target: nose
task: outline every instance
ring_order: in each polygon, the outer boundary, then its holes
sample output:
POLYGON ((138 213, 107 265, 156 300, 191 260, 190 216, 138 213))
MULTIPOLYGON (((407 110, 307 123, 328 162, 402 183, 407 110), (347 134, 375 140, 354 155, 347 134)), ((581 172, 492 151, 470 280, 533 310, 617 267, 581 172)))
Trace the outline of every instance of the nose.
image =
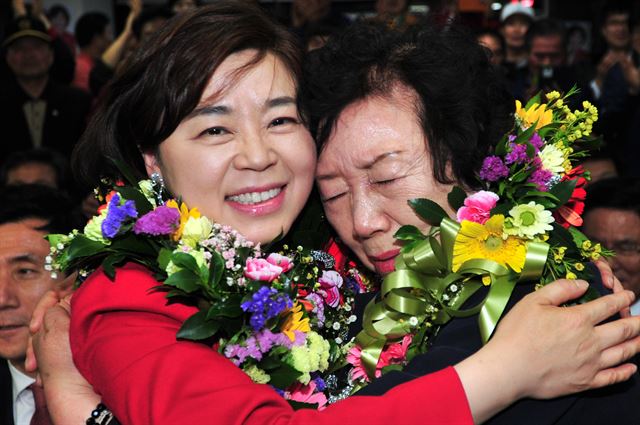
POLYGON ((3 268, 0 268, 0 310, 17 307, 19 305, 17 297, 15 291, 15 284, 14 286, 9 272, 3 268))
POLYGON ((365 190, 359 190, 352 193, 352 216, 354 233, 355 239, 366 239, 381 233, 389 232, 390 226, 390 221, 386 215, 382 206, 374 195, 365 190))
POLYGON ((247 169, 257 171, 262 171, 269 168, 277 162, 278 158, 277 152, 273 148, 266 137, 257 130, 246 135, 241 142, 240 152, 235 159, 235 164, 238 169, 247 169))

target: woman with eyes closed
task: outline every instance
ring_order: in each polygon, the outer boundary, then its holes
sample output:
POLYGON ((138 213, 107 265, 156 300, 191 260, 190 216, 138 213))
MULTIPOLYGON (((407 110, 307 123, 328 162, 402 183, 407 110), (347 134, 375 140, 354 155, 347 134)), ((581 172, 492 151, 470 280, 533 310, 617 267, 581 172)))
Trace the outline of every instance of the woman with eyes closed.
MULTIPOLYGON (((637 340, 620 334, 621 323, 606 329, 595 326, 591 316, 607 316, 629 305, 631 298, 625 291, 580 307, 560 308, 556 306, 583 293, 585 287, 560 281, 527 298, 506 317, 490 343, 476 354, 454 366, 399 386, 380 397, 351 397, 320 411, 295 411, 269 386, 256 384, 231 362, 204 344, 175 340, 182 322, 196 311, 195 307, 167 303, 163 293, 150 291, 159 284, 143 267, 127 264, 119 269, 114 282, 98 271, 85 281, 72 299, 70 337, 74 363, 97 393, 93 393, 71 362, 65 331, 70 319, 59 306, 47 313, 42 331, 35 336, 34 343, 50 411, 57 424, 81 424, 101 398, 124 424, 227 423, 360 423, 375 410, 375 423, 413 423, 466 424, 480 422, 521 397, 550 397, 575 391, 578 386, 595 387, 627 379, 635 369, 632 365, 615 366, 626 359, 623 352, 638 352, 637 340), (527 340, 530 334, 541 334, 532 344, 534 350, 510 343, 512 339, 527 340), (523 360, 537 366, 541 376, 518 370, 517 363, 523 360), (577 358, 570 358, 578 346, 594 347, 577 358), (544 330, 552 323, 576 323, 580 325, 544 330), (502 359, 500 370, 488 363, 499 353, 502 359)), ((83 175, 95 184, 101 176, 119 177, 117 170, 103 164, 107 156, 129 165, 141 179, 154 172, 161 174, 168 190, 216 222, 232 226, 254 242, 267 242, 288 231, 310 194, 317 153, 297 102, 301 53, 290 34, 264 16, 257 8, 233 2, 221 2, 178 16, 137 53, 111 84, 74 158, 83 175)), ((640 324, 634 322, 633 337, 640 332, 640 324)))
MULTIPOLYGON (((477 187, 476 176, 492 145, 513 126, 514 101, 482 50, 473 40, 457 30, 442 31, 425 30, 412 34, 394 34, 370 26, 352 27, 346 34, 311 54, 306 64, 306 84, 319 148, 319 157, 316 177, 327 217, 340 238, 365 265, 383 275, 393 271, 395 257, 399 254, 401 245, 393 236, 402 225, 415 225, 426 234, 430 227, 417 216, 407 201, 413 198, 429 198, 445 208, 451 217, 457 216, 448 206, 447 195, 456 183, 470 192, 477 187)), ((630 381, 601 391, 588 391, 573 396, 544 401, 522 400, 490 419, 487 424, 575 424, 640 423, 640 377, 635 373, 630 381)), ((390 372, 366 387, 358 394, 371 395, 383 394, 395 385, 454 364, 480 349, 482 345, 476 317, 454 319, 440 330, 430 351, 416 357, 400 372, 390 372)), ((510 301, 510 306, 534 289, 534 283, 517 285, 510 301)), ((522 358, 519 367, 536 373, 535 366, 522 358)), ((489 363, 502 368, 501 359, 492 359, 489 363)), ((513 345, 523 343, 514 338, 513 345)), ((491 380, 487 387, 497 383, 491 380)))

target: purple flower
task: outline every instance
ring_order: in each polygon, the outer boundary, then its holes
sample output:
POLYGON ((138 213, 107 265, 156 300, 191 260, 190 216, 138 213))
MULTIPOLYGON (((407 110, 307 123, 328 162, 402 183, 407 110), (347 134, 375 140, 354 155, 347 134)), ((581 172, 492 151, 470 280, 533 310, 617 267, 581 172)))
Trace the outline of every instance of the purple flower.
POLYGON ((324 391, 326 388, 326 384, 324 380, 320 377, 319 376, 313 379, 313 380, 316 384, 316 389, 319 391, 324 391))
POLYGON ((530 175, 528 182, 534 183, 539 191, 544 191, 548 190, 548 184, 552 177, 553 177, 553 173, 543 168, 539 168, 530 175))
POLYGON ((483 162, 483 164, 479 174, 481 179, 490 182, 494 182, 499 180, 502 178, 507 177, 509 173, 508 169, 499 157, 495 156, 488 156, 483 162))
POLYGON ((250 324, 255 331, 262 329, 265 325, 266 321, 276 316, 286 309, 291 308, 293 304, 290 298, 286 294, 280 293, 275 289, 263 285, 257 292, 253 294, 251 300, 242 303, 241 307, 244 311, 252 313, 250 320, 250 324))
POLYGON ((534 133, 530 139, 529 140, 530 143, 535 147, 536 151, 536 153, 541 149, 544 143, 544 140, 540 137, 538 133, 534 133))
POLYGON ((505 157, 505 162, 507 165, 514 164, 521 164, 526 162, 529 160, 529 156, 527 154, 527 146, 523 144, 515 144, 511 143, 510 146, 511 150, 505 157))
POLYGON ((323 299, 321 295, 313 292, 307 295, 304 299, 311 301, 313 305, 312 314, 313 312, 318 320, 318 326, 323 327, 325 319, 324 310, 324 304, 323 299))
POLYGON ((163 235, 171 235, 179 225, 180 215, 179 211, 177 209, 169 207, 163 205, 149 212, 138 219, 135 224, 133 229, 136 234, 142 233, 156 236, 163 235))
POLYGON ((122 205, 120 205, 120 195, 117 193, 112 197, 108 207, 107 215, 101 226, 102 233, 107 238, 112 238, 116 236, 123 222, 128 218, 135 218, 138 214, 136 210, 134 201, 128 200, 122 205))

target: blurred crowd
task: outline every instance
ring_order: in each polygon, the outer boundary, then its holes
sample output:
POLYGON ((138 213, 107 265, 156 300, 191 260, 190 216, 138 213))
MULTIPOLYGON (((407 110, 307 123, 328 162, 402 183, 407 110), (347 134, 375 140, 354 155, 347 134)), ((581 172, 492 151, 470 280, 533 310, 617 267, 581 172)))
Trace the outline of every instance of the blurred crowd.
MULTIPOLYGON (((290 3, 280 3, 274 13, 294 31, 309 50, 320 47, 356 19, 368 19, 398 30, 423 25, 438 25, 445 29, 450 25, 467 26, 486 50, 494 65, 501 68, 515 98, 524 101, 540 91, 558 90, 566 93, 575 85, 580 91, 572 98, 576 105, 587 99, 599 108, 599 120, 594 129, 604 142, 584 165, 591 172, 592 181, 617 177, 616 184, 625 186, 619 203, 602 208, 629 211, 637 224, 626 229, 640 229, 640 212, 637 199, 639 168, 635 162, 640 156, 640 23, 631 2, 607 1, 591 23, 591 30, 553 18, 536 16, 535 10, 520 3, 504 3, 498 16, 468 24, 460 15, 457 1, 428 2, 432 7, 417 14, 408 0, 378 0, 366 3, 371 9, 348 13, 329 0, 294 0, 290 3)), ((62 3, 44 9, 43 0, 12 0, 6 21, 0 22, 0 121, 3 134, 0 140, 0 185, 39 184, 58 190, 74 203, 71 214, 81 223, 95 213, 98 206, 89 188, 80 187, 74 180, 69 165, 74 145, 82 135, 92 110, 110 80, 131 54, 138 52, 142 43, 174 16, 201 5, 200 0, 170 0, 165 4, 144 5, 142 0, 128 0, 126 18, 113 22, 105 13, 90 11, 74 17, 62 3)), ((607 240, 609 247, 620 248, 620 261, 626 260, 629 277, 640 273, 640 233, 624 232, 617 241, 607 240)), ((613 237, 607 229, 600 239, 613 237)))

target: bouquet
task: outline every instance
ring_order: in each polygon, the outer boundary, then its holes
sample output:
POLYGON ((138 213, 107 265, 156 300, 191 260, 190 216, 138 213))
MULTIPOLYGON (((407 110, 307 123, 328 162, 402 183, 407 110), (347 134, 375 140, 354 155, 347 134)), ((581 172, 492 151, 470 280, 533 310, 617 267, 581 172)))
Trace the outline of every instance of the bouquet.
MULTIPOLYGON (((485 343, 490 337, 516 284, 527 281, 545 285, 559 278, 590 279, 586 263, 611 254, 579 231, 586 193, 584 189, 588 176, 575 162, 586 155, 585 149, 598 140, 590 136, 593 124, 598 118, 596 107, 585 101, 582 110, 570 110, 566 101, 576 90, 571 90, 565 97, 554 91, 546 95, 546 104, 538 94, 524 106, 516 100, 515 128, 497 144, 492 154, 484 159, 478 178, 482 189, 469 195, 455 186, 448 196, 448 201, 457 214, 456 220, 451 220, 441 206, 427 199, 414 199, 409 202, 419 216, 433 226, 427 235, 414 226, 402 226, 394 236, 406 243, 396 261, 396 271, 385 277, 378 297, 367 306, 361 331, 346 358, 352 366, 350 376, 362 385, 387 370, 400 368, 414 356, 427 350, 430 341, 439 328, 453 318, 477 314, 481 337, 485 343), (465 302, 482 287, 489 287, 486 297, 472 308, 462 309, 465 302)), ((598 296, 597 292, 591 288, 579 302, 598 296)))
POLYGON ((165 291, 168 300, 198 305, 199 311, 186 320, 177 334, 178 338, 205 342, 238 366, 256 382, 270 385, 296 407, 323 407, 331 395, 340 391, 333 371, 344 365, 348 325, 356 320, 352 312, 353 296, 365 287, 359 274, 353 270, 343 276, 335 270, 333 257, 324 252, 284 246, 278 251, 266 249, 248 240, 231 228, 214 223, 177 199, 163 199, 162 189, 148 179, 135 184, 119 184, 107 195, 98 215, 87 224, 83 232, 75 231, 68 235, 48 235, 52 250, 45 266, 53 273, 78 271, 78 285, 98 267, 113 280, 119 265, 132 260, 147 267, 162 284, 156 289, 165 291))

